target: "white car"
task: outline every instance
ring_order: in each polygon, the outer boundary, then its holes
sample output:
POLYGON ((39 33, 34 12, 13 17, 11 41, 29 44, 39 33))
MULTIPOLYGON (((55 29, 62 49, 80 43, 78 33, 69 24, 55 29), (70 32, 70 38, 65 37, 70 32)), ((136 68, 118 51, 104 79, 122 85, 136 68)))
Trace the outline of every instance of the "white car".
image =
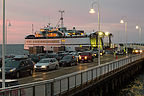
POLYGON ((36 63, 34 67, 35 69, 35 71, 42 70, 46 70, 47 71, 51 69, 58 69, 59 68, 59 64, 57 60, 54 58, 46 58, 42 59, 38 62, 36 63))

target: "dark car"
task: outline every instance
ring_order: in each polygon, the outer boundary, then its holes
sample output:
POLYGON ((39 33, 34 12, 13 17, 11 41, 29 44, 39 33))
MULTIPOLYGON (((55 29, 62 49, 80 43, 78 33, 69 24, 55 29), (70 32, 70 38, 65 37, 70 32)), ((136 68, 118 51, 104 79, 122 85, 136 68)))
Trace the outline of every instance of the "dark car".
MULTIPOLYGON (((30 73, 28 74, 32 75, 34 67, 34 63, 29 59, 24 59, 26 60, 10 60, 5 63, 5 70, 6 78, 12 78, 10 77, 18 78, 25 74, 30 73)), ((2 73, 2 69, 0 67, 0 73, 2 73)))
POLYGON ((29 54, 29 59, 30 57, 32 61, 36 63, 40 61, 40 57, 38 55, 32 54, 30 56, 29 54))
POLYGON ((70 54, 68 52, 64 52, 62 53, 58 53, 58 60, 60 60, 65 56, 70 54))
POLYGON ((88 62, 89 61, 93 62, 93 57, 94 59, 92 52, 88 51, 89 52, 84 51, 86 52, 82 52, 79 56, 78 62, 80 63, 81 61, 85 62, 86 60, 88 62))
POLYGON ((77 60, 75 56, 69 55, 64 56, 59 62, 59 64, 60 68, 62 66, 68 66, 77 65, 77 60))
POLYGON ((56 58, 59 62, 59 58, 58 54, 54 53, 48 53, 50 54, 46 55, 46 58, 56 58))

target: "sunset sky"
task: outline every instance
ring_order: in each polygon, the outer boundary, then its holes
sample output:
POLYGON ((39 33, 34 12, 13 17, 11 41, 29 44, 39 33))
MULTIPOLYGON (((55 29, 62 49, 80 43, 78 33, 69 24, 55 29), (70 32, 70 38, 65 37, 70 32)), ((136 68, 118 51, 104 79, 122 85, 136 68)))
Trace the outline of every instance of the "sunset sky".
MULTIPOLYGON (((60 17, 60 13, 57 11, 61 10, 65 10, 64 17, 64 25, 70 29, 74 26, 78 29, 83 29, 87 33, 93 32, 91 31, 93 30, 97 30, 98 23, 97 16, 97 6, 94 6, 96 13, 94 14, 89 14, 89 10, 91 7, 92 2, 96 1, 94 0, 6 0, 6 17, 8 21, 9 19, 12 25, 12 26, 8 27, 8 43, 11 44, 23 44, 25 36, 29 34, 32 34, 32 23, 34 26, 34 31, 39 31, 39 29, 45 25, 50 22, 54 26, 56 25, 60 17)), ((101 28, 103 32, 107 31, 113 34, 114 35, 113 40, 113 42, 125 42, 124 24, 119 23, 122 16, 127 16, 128 20, 128 42, 138 42, 138 30, 135 29, 135 26, 138 24, 142 26, 143 29, 144 23, 144 4, 144 0, 100 0, 100 6, 101 24, 101 28)), ((0 11, 0 43, 2 43, 2 0, 0 0, 1 4, 0 11)), ((142 38, 144 35, 144 30, 142 33, 142 38)), ((141 40, 144 41, 144 38, 141 40)))

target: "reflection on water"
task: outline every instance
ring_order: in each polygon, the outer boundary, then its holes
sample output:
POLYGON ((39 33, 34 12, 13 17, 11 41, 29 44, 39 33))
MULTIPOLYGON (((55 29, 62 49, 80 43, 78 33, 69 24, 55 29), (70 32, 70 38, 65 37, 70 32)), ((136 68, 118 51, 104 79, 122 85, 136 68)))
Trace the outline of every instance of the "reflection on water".
POLYGON ((135 80, 130 83, 130 84, 125 87, 127 88, 122 89, 118 94, 117 96, 144 96, 144 72, 141 73, 141 74, 137 76, 135 80))

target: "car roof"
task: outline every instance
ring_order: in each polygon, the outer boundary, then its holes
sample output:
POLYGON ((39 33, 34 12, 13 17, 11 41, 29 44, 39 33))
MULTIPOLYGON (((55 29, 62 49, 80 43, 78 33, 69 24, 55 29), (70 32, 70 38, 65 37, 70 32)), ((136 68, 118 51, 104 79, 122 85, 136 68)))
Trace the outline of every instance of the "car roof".
MULTIPOLYGON (((17 80, 15 79, 7 79, 4 81, 8 83, 11 82, 17 82, 17 80)), ((2 79, 0 79, 0 82, 2 82, 2 79)))
POLYGON ((13 58, 16 59, 25 59, 29 57, 26 55, 17 55, 13 58))
POLYGON ((54 58, 44 58, 42 59, 40 60, 47 60, 56 59, 54 58))

